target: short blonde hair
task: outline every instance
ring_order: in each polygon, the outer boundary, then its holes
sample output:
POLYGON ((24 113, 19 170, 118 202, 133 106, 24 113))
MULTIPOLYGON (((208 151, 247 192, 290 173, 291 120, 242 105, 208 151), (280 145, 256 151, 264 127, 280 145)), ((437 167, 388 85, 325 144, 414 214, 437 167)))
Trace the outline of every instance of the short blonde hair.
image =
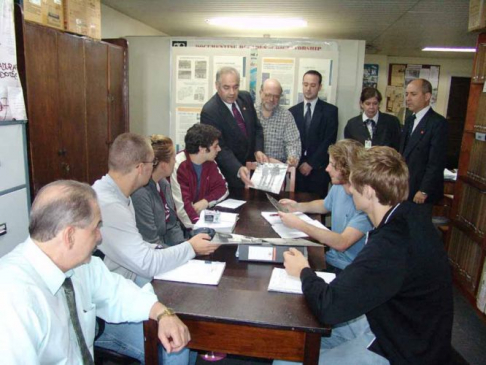
POLYGON ((174 146, 173 141, 169 137, 159 134, 155 134, 150 136, 150 141, 154 152, 155 158, 159 160, 157 161, 169 163, 172 155, 174 152, 174 146))
POLYGON ((335 167, 341 174, 343 183, 348 183, 351 167, 356 159, 358 152, 363 149, 363 145, 359 142, 354 140, 348 139, 343 139, 334 144, 329 147, 328 152, 330 156, 334 161, 335 167))
POLYGON ((366 150, 362 150, 358 155, 358 157, 353 166, 351 174, 351 185, 361 194, 365 185, 367 185, 374 189, 377 197, 380 204, 393 206, 408 199, 409 189, 409 173, 408 168, 403 158, 397 151, 392 148, 383 146, 376 146, 366 150))

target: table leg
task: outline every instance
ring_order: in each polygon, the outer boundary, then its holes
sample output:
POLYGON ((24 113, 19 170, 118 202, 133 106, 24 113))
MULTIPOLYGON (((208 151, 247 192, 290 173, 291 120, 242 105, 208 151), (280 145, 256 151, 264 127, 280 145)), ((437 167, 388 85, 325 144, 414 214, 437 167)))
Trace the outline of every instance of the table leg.
POLYGON ((143 323, 144 329, 144 339, 145 361, 146 365, 152 365, 152 364, 156 365, 159 363, 158 360, 158 329, 157 322, 149 319, 143 323))
POLYGON ((321 338, 321 334, 317 333, 307 333, 305 336, 305 347, 303 363, 305 365, 317 365, 319 361, 320 348, 321 338))

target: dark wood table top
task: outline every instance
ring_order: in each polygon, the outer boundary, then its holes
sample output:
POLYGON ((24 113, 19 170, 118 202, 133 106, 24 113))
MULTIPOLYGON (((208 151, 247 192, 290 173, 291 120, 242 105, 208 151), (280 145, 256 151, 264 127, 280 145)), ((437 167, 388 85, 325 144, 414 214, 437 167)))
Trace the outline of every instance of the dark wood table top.
MULTIPOLYGON (((193 319, 249 325, 260 327, 284 329, 297 329, 325 334, 330 334, 330 328, 320 324, 308 308, 303 295, 287 294, 267 291, 269 282, 273 268, 283 266, 269 263, 241 262, 235 257, 236 246, 221 246, 214 254, 203 258, 210 260, 226 262, 226 267, 220 282, 218 286, 211 286, 188 284, 154 280, 153 284, 156 294, 164 304, 174 309, 182 319, 193 319)), ((234 233, 249 235, 256 237, 278 237, 266 220, 259 213, 263 210, 274 210, 264 193, 253 189, 243 190, 230 193, 230 197, 248 201, 235 211, 241 214, 234 233)), ((316 256, 317 260, 310 260, 312 266, 315 261, 321 269, 324 262, 324 249, 316 246, 315 250, 309 250, 309 256, 316 256)), ((313 196, 309 194, 285 193, 279 197, 287 196, 301 201, 312 200, 313 196)))

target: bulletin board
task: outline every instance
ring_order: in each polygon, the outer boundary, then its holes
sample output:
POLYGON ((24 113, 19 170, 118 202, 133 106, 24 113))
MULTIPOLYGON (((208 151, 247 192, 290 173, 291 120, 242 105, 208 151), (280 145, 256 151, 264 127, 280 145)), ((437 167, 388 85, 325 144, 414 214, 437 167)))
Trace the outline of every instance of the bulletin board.
POLYGON ((388 85, 386 91, 386 111, 392 113, 397 116, 400 120, 404 121, 406 111, 405 94, 406 86, 413 80, 420 78, 428 80, 432 86, 432 96, 430 104, 433 108, 437 101, 440 69, 440 65, 396 64, 390 64, 389 66, 388 85))
POLYGON ((257 38, 245 39, 189 39, 173 38, 171 42, 171 109, 170 118, 172 134, 178 149, 184 148, 184 137, 188 128, 200 120, 200 113, 204 104, 216 93, 215 82, 216 71, 224 66, 231 66, 238 70, 241 77, 239 89, 249 91, 255 102, 259 103, 259 92, 262 82, 269 78, 275 78, 281 82, 283 93, 279 104, 288 108, 302 101, 302 79, 305 72, 313 69, 319 71, 323 76, 320 98, 334 104, 336 99, 339 53, 337 43, 333 41, 318 41, 257 38))

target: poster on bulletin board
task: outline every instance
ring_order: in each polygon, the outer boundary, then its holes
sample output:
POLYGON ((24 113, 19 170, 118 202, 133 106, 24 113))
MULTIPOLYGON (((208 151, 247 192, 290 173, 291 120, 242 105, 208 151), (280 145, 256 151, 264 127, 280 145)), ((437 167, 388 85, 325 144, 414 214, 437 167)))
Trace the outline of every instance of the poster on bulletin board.
POLYGON ((364 64, 363 83, 363 88, 368 87, 377 88, 378 82, 379 65, 377 64, 364 64))
POLYGON ((14 2, 10 0, 0 0, 0 122, 14 120, 26 120, 26 112, 21 84, 18 72, 16 56, 15 30, 14 21, 14 2))

